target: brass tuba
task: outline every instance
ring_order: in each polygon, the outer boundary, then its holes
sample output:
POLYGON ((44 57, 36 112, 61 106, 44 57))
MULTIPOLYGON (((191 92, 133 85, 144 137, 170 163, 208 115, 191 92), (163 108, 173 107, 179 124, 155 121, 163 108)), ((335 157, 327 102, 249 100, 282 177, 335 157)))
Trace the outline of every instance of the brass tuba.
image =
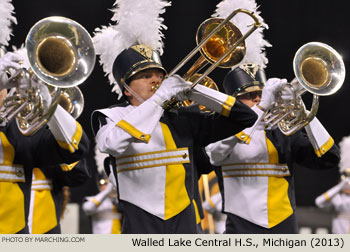
POLYGON ((299 48, 295 55, 293 62, 293 66, 295 78, 291 83, 287 84, 284 88, 288 88, 292 91, 293 99, 287 101, 279 97, 271 110, 264 115, 263 119, 265 123, 272 127, 277 125, 284 135, 292 135, 310 123, 317 114, 319 103, 319 96, 326 96, 331 95, 338 91, 343 84, 345 77, 345 67, 341 56, 332 48, 324 43, 316 42, 310 42, 299 48), (307 112, 301 97, 307 91, 313 94, 313 99, 310 111, 307 112), (301 88, 296 88, 293 84, 298 82, 301 88))
POLYGON ((94 67, 96 55, 93 43, 89 34, 81 25, 74 21, 65 17, 53 16, 38 21, 30 30, 27 36, 25 43, 30 69, 23 69, 9 78, 18 82, 17 87, 12 89, 4 102, 4 110, 0 114, 0 119, 9 121, 16 117, 17 126, 23 135, 31 135, 48 122, 54 113, 59 102, 62 93, 61 88, 72 88, 84 82, 91 73, 94 67), (40 83, 38 87, 32 85, 32 79, 40 83), (45 101, 50 106, 44 106, 45 101), (26 86, 19 84, 25 82, 26 86))
MULTIPOLYGON (((255 30, 261 26, 261 23, 253 13, 245 9, 236 9, 225 19, 217 18, 210 18, 201 23, 201 24, 197 30, 196 39, 197 45, 184 59, 179 62, 169 74, 169 76, 173 75, 177 72, 199 51, 201 55, 185 74, 184 79, 191 82, 191 90, 198 84, 205 85, 205 83, 214 82, 208 75, 217 67, 230 68, 242 61, 246 50, 245 39, 252 34, 255 30), (254 21, 254 23, 251 28, 243 36, 239 29, 229 21, 239 13, 248 14, 254 21), (202 74, 198 72, 203 70, 208 63, 212 64, 202 74)), ((172 108, 177 102, 175 98, 174 98, 164 104, 164 108, 172 108)))

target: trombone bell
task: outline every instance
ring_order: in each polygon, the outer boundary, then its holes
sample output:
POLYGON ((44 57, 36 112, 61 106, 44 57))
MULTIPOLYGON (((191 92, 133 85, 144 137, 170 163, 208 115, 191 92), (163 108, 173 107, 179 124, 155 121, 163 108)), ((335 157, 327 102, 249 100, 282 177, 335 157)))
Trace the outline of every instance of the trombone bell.
MULTIPOLYGON (((199 72, 207 64, 206 60, 213 64, 202 73, 200 77, 195 80, 191 85, 191 90, 212 72, 216 67, 229 68, 239 63, 244 57, 246 48, 245 43, 245 39, 252 34, 255 30, 261 26, 261 23, 253 13, 245 9, 236 9, 224 19, 218 18, 211 18, 204 21, 198 28, 196 38, 197 46, 179 63, 175 67, 169 74, 169 77, 173 75, 199 51, 202 55, 186 73, 184 77, 186 79, 199 72), (243 35, 238 28, 229 21, 238 13, 243 13, 250 16, 254 21, 254 26, 243 35)), ((167 109, 172 107, 176 103, 176 99, 172 99, 163 104, 163 107, 167 109)))
MULTIPOLYGON (((215 90, 218 91, 219 89, 217 85, 210 77, 206 76, 197 84, 203 85, 204 86, 215 90)), ((185 80, 188 81, 193 82, 197 80, 201 75, 202 74, 197 73, 185 80)), ((200 111, 205 112, 213 112, 204 106, 199 104, 199 107, 200 111)), ((190 100, 186 100, 184 101, 183 102, 184 106, 189 106, 194 104, 194 102, 190 100)))
MULTIPOLYGON (((200 50, 201 53, 209 62, 214 63, 218 61, 224 54, 230 50, 230 46, 243 37, 242 33, 237 27, 230 22, 228 22, 212 36, 209 39, 200 50)), ((241 62, 244 57, 246 50, 245 42, 244 41, 238 45, 227 57, 222 60, 218 66, 224 68, 229 68, 241 62)), ((209 18, 202 23, 199 27, 197 31, 196 38, 197 44, 204 38, 208 36, 211 32, 217 28, 219 24, 223 22, 223 19, 219 18, 209 18)))

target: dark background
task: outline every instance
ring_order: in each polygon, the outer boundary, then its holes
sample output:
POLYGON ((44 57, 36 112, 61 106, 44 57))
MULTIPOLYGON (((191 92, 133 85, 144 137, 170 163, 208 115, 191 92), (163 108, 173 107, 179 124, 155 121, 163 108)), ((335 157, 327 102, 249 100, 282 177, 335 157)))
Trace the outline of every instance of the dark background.
MULTIPOLYGON (((318 41, 330 45, 342 55, 347 69, 349 62, 349 48, 350 38, 348 34, 349 22, 346 15, 348 9, 345 5, 346 1, 299 0, 287 1, 269 1, 257 0, 261 14, 265 21, 269 25, 269 29, 264 31, 265 37, 273 46, 266 49, 269 62, 265 70, 268 78, 273 77, 286 78, 291 81, 294 77, 292 63, 294 55, 298 48, 307 42, 318 41)), ((19 47, 25 42, 26 35, 34 23, 45 17, 56 15, 68 17, 83 25, 92 35, 96 27, 109 24, 113 13, 109 10, 114 4, 114 0, 59 0, 54 1, 46 0, 35 0, 29 1, 13 0, 18 24, 13 27, 13 36, 9 44, 19 47)), ((220 0, 205 1, 201 0, 172 0, 172 6, 167 8, 166 12, 163 16, 168 30, 164 31, 165 37, 164 42, 165 46, 162 61, 166 69, 171 70, 195 45, 195 33, 200 23, 211 16, 220 0)), ((343 86, 335 95, 320 98, 320 108, 317 116, 338 144, 344 135, 349 135, 350 123, 348 119, 348 99, 350 90, 347 77, 343 86)), ((85 103, 84 111, 78 119, 94 144, 90 124, 90 116, 93 110, 110 106, 116 102, 116 95, 111 92, 111 88, 97 60, 94 71, 84 84, 79 86, 84 95, 85 103)), ((337 183, 338 177, 338 167, 330 171, 313 171, 307 168, 301 167, 296 170, 296 196, 298 205, 306 206, 313 205, 315 197, 337 183)), ((97 189, 93 178, 86 185, 72 189, 71 201, 79 202, 83 196, 93 194, 97 189)), ((210 76, 215 80, 219 87, 227 70, 217 68, 210 76)), ((91 168, 95 171, 94 151, 92 146, 88 162, 91 168)), ((311 98, 306 95, 306 102, 311 98)))

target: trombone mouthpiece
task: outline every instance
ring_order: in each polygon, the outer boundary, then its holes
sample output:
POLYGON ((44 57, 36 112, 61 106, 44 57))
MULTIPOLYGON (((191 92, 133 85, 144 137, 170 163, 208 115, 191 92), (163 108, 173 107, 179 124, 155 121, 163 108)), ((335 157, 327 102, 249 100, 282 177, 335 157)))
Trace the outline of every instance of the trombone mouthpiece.
POLYGON ((159 84, 154 84, 153 86, 152 84, 151 91, 155 91, 154 92, 158 90, 159 86, 159 84))

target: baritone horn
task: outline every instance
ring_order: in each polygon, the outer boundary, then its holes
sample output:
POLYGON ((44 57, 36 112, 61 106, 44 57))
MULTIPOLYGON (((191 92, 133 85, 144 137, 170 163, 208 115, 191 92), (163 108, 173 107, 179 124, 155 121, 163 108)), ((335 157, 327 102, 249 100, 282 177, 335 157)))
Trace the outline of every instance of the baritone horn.
POLYGON ((70 113, 73 118, 77 119, 81 114, 83 110, 84 106, 84 98, 82 93, 78 86, 74 86, 74 87, 63 89, 61 91, 59 99, 59 105, 63 107, 68 113, 70 113))
POLYGON ((29 62, 35 75, 44 82, 55 87, 66 88, 76 86, 84 82, 91 73, 94 67, 96 55, 92 40, 88 32, 78 23, 70 19, 63 17, 49 17, 41 20, 33 26, 27 36, 26 42, 26 46, 29 62))
POLYGON ((263 119, 265 123, 272 127, 278 125, 279 129, 286 135, 292 135, 310 123, 317 114, 319 103, 319 96, 326 96, 331 95, 338 91, 343 84, 345 77, 345 67, 341 55, 331 47, 323 43, 317 42, 311 42, 304 45, 298 49, 294 57, 293 66, 295 77, 291 84, 287 84, 284 88, 288 88, 292 91, 293 99, 289 100, 278 99, 271 110, 265 114, 263 119), (313 99, 310 111, 308 113, 300 95, 308 92, 313 94, 313 99), (295 88, 294 83, 300 83, 299 88, 295 88))
MULTIPOLYGON (((185 80, 191 81, 191 90, 198 84, 213 82, 208 76, 216 67, 229 68, 241 62, 246 52, 245 39, 253 33, 257 28, 261 27, 262 24, 254 14, 248 10, 244 9, 235 9, 226 19, 218 18, 210 18, 201 23, 201 24, 197 30, 196 39, 197 45, 184 59, 179 62, 169 74, 170 77, 175 74, 199 51, 201 55, 195 63, 189 69, 184 76, 185 80), (254 23, 250 29, 243 35, 239 29, 229 21, 239 13, 249 15, 254 21, 254 23), (206 69, 203 73, 199 73, 209 62, 212 65, 206 69)), ((170 108, 178 102, 173 98, 169 101, 165 102, 164 107, 166 108, 170 108)))
POLYGON ((0 117, 9 121, 16 116, 17 125, 22 135, 32 135, 50 120, 58 105, 62 93, 62 89, 72 88, 84 82, 92 72, 96 58, 94 46, 91 38, 88 32, 78 23, 70 19, 63 17, 54 16, 40 20, 30 29, 25 42, 25 47, 29 64, 29 69, 24 68, 10 77, 19 83, 14 90, 12 90, 4 102, 5 111, 2 112, 0 117), (27 84, 26 88, 19 84, 24 79, 27 84), (32 85, 32 80, 33 80, 40 85, 32 85), (44 106, 45 102, 50 106, 44 106))

